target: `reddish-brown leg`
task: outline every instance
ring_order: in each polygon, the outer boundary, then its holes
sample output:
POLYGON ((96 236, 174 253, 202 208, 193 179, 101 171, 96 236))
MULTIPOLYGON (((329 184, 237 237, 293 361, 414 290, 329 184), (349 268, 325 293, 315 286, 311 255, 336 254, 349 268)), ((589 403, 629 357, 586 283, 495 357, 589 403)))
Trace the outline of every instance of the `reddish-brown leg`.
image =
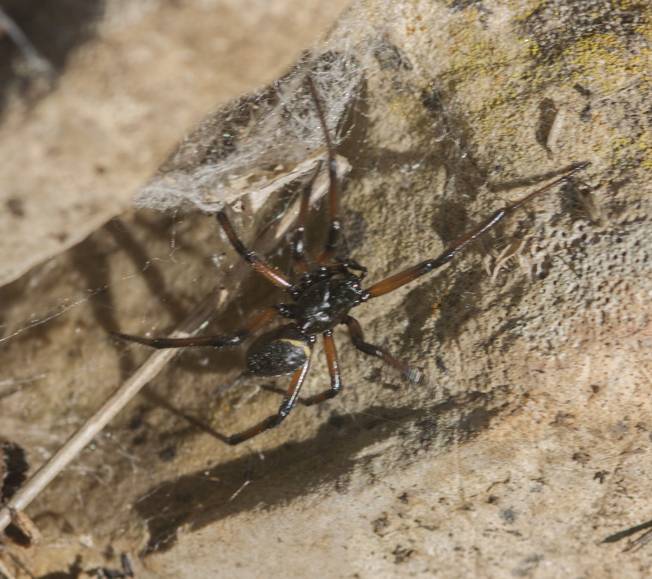
POLYGON ((351 316, 347 316, 344 321, 348 328, 351 339, 355 347, 365 353, 379 358, 397 370, 409 381, 414 384, 420 383, 422 378, 422 374, 419 370, 412 368, 406 363, 395 357, 383 348, 369 343, 364 340, 364 333, 358 321, 351 316))
POLYGON ((467 247, 471 243, 496 225, 506 217, 518 209, 531 199, 540 194, 567 180, 570 176, 588 166, 589 162, 584 162, 573 165, 566 170, 563 176, 546 185, 532 192, 519 200, 496 212, 490 217, 455 241, 436 258, 424 261, 412 267, 378 282, 367 289, 365 295, 366 299, 378 297, 393 291, 414 280, 446 264, 467 247))
POLYGON ((111 332, 112 335, 124 340, 135 342, 159 349, 190 347, 212 347, 216 348, 237 346, 250 335, 271 321, 278 313, 277 307, 271 307, 263 310, 250 319, 243 329, 231 335, 203 336, 197 336, 185 338, 172 338, 160 337, 150 338, 126 334, 115 332, 111 332))
POLYGON ((318 264, 323 264, 333 259, 341 227, 341 222, 339 218, 339 186, 337 178, 337 171, 334 148, 329 133, 324 112, 321 104, 321 100, 311 77, 309 75, 307 82, 315 104, 322 129, 327 149, 328 171, 329 180, 328 203, 329 227, 325 247, 323 251, 319 256, 317 260, 318 264))
MULTIPOLYGON (((411 367, 407 364, 390 354, 387 350, 364 341, 364 334, 358 321, 351 316, 347 316, 344 321, 348 328, 352 341, 356 348, 367 354, 377 357, 400 372, 404 378, 414 384, 421 383, 422 375, 420 371, 411 367)), ((342 383, 335 345, 331 331, 324 333, 324 347, 331 381, 331 385, 329 389, 310 397, 298 399, 300 403, 307 406, 314 405, 334 397, 341 391, 342 383)), ((282 390, 272 386, 264 386, 266 390, 279 394, 286 394, 282 390)))
POLYGON ((329 389, 315 395, 301 399, 301 403, 307 406, 317 404, 334 397, 341 391, 342 384, 340 370, 337 357, 337 353, 331 329, 323 334, 324 342, 324 347, 330 378, 330 387, 329 389))
POLYGON ((292 239, 292 255, 294 263, 294 271, 298 273, 304 273, 309 269, 309 265, 305 251, 305 230, 308 212, 309 212, 309 204, 313 186, 323 163, 319 162, 310 181, 303 187, 299 213, 292 239))
POLYGON ((246 248, 235 232, 231 223, 225 212, 221 211, 216 214, 217 219, 235 250, 251 265, 253 269, 264 276, 276 286, 286 289, 290 289, 292 285, 288 279, 277 270, 266 263, 253 251, 246 248))
POLYGON ((250 428, 239 433, 225 437, 225 441, 231 445, 236 445, 245 441, 267 430, 277 426, 287 417, 296 404, 299 398, 299 393, 302 386, 308 373, 310 364, 310 358, 306 363, 294 372, 284 399, 277 413, 268 417, 250 428))

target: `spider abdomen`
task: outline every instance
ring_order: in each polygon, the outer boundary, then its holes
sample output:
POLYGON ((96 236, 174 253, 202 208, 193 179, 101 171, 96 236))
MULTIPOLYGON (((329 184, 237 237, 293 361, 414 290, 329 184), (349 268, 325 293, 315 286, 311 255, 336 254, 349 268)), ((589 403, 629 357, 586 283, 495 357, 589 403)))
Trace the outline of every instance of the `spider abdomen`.
POLYGON ((247 352, 247 371, 252 374, 266 376, 277 376, 289 374, 306 363, 310 354, 310 344, 302 334, 292 325, 288 325, 262 335, 253 342, 247 352))

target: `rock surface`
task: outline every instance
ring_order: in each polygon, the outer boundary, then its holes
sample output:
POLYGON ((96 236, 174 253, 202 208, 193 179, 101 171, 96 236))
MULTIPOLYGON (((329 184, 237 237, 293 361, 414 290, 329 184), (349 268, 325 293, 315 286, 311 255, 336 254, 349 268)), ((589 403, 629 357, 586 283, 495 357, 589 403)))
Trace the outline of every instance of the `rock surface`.
MULTIPOLYGON (((279 398, 257 387, 265 381, 240 380, 241 353, 185 351, 28 511, 43 533, 43 544, 20 557, 35 576, 68 569, 117 568, 120 553, 128 553, 140 577, 403 577, 645 577, 652 563, 645 530, 613 536, 652 519, 647 482, 652 474, 652 418, 651 223, 652 136, 650 131, 652 10, 647 3, 598 1, 436 2, 370 0, 353 5, 331 32, 331 42, 356 51, 365 79, 338 151, 352 163, 342 205, 348 248, 374 280, 433 256, 474 223, 555 176, 573 161, 590 160, 590 168, 532 203, 442 271, 360 307, 357 314, 370 341, 385 346, 425 372, 428 382, 415 388, 350 346, 345 333, 336 332, 345 386, 341 396, 316 408, 300 408, 279 428, 236 448, 225 447, 208 431, 235 432, 274 411, 279 398)), ((3 309, 2 371, 22 387, 2 397, 2 435, 25 448, 31 465, 38 465, 148 355, 144 347, 115 344, 105 333, 118 328, 135 333, 169 331, 217 282, 229 290, 229 274, 214 265, 228 249, 207 216, 164 217, 151 212, 129 212, 1 290, 3 309)), ((249 311, 278 298, 253 276, 214 327, 235 329, 249 311)), ((328 374, 319 352, 305 390, 323 389, 328 374)), ((323 217, 313 216, 311 231, 324 226, 323 217)))
POLYGON ((314 43, 347 4, 346 0, 301 2, 290 0, 249 2, 245 10, 240 0, 194 0, 170 3, 164 0, 68 1, 44 5, 37 0, 11 0, 3 4, 44 58, 50 59, 55 74, 49 87, 13 75, 24 64, 6 37, 0 38, 7 66, 0 67, 0 182, 0 229, 13 232, 0 241, 0 283, 8 283, 41 261, 76 244, 115 215, 129 208, 135 195, 188 128, 217 107, 246 92, 265 86, 285 71, 304 49, 314 43))

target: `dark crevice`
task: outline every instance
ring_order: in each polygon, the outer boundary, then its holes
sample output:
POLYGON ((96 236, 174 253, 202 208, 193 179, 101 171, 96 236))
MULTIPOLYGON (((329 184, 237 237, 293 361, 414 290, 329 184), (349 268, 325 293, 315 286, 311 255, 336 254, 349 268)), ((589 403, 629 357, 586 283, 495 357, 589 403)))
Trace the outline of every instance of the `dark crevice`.
POLYGON ((3 0, 1 8, 19 29, 42 59, 49 63, 48 78, 44 79, 42 74, 35 73, 26 63, 26 57, 7 32, 0 29, 0 119, 12 93, 17 93, 31 105, 49 92, 65 69, 69 59, 74 50, 94 37, 96 33, 96 25, 105 14, 105 3, 101 0, 90 1, 86 0, 3 0))

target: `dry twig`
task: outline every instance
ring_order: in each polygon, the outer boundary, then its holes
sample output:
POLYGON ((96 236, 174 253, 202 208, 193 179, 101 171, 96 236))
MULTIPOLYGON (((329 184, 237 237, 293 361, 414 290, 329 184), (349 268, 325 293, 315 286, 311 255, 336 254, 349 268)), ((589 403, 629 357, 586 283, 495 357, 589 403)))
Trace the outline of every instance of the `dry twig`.
MULTIPOLYGON (((41 493, 52 480, 76 458, 79 454, 144 386, 157 376, 161 371, 177 354, 179 350, 158 350, 152 354, 140 368, 107 399, 100 409, 79 428, 57 452, 50 458, 0 510, 0 531, 4 530, 12 520, 12 512, 20 513, 41 493)), ((249 271, 247 264, 239 260, 230 275, 233 285, 227 290, 215 290, 203 300, 171 336, 176 337, 190 336, 199 331, 210 318, 224 309, 231 294, 236 291, 240 283, 249 271)), ((258 238, 255 244, 256 249, 262 253, 267 253, 276 245, 295 220, 299 209, 299 199, 293 205, 273 227, 266 228, 258 238)), ((326 193, 326 181, 316 183, 311 200, 314 201, 326 193)))

